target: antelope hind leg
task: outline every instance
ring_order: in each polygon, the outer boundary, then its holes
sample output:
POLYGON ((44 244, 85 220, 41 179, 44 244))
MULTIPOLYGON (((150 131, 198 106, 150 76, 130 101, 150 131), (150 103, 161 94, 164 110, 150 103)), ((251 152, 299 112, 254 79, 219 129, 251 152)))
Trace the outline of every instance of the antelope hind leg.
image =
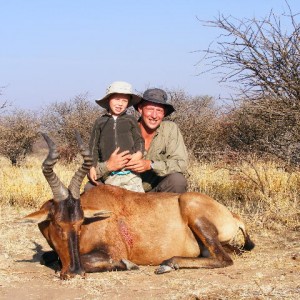
POLYGON ((233 261, 223 248, 221 244, 218 239, 218 234, 217 230, 214 225, 209 222, 206 218, 198 218, 189 225, 192 230, 196 236, 200 239, 203 244, 208 250, 211 256, 212 257, 182 257, 176 256, 162 262, 155 272, 157 274, 161 274, 182 268, 219 268, 228 266, 233 264, 233 261))

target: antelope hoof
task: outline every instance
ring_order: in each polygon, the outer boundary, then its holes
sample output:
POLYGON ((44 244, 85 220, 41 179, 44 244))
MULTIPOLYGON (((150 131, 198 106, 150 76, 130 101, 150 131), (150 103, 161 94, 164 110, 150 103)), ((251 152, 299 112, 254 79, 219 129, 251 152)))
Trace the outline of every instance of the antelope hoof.
POLYGON ((155 270, 155 274, 156 274, 160 275, 158 274, 168 273, 176 269, 172 267, 167 265, 161 265, 155 270))
POLYGON ((60 273, 60 279, 63 280, 69 280, 75 276, 73 276, 69 275, 71 274, 64 273, 60 273))
POLYGON ((139 270, 139 266, 133 263, 128 260, 124 259, 121 259, 121 262, 125 264, 127 270, 139 270))

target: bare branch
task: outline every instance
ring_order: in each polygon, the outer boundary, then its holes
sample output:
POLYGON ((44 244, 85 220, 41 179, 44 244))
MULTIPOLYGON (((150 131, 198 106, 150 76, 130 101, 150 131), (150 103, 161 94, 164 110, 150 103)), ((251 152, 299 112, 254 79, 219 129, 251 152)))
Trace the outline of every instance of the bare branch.
POLYGON ((240 105, 232 111, 229 117, 228 127, 229 145, 236 151, 270 153, 285 160, 286 162, 300 164, 300 49, 300 33, 299 14, 294 14, 286 0, 288 12, 277 15, 272 11, 263 19, 237 19, 231 16, 227 17, 220 15, 213 21, 201 21, 206 26, 220 29, 222 33, 204 52, 206 58, 200 62, 206 64, 207 69, 201 72, 217 72, 220 76, 218 81, 233 84, 237 91, 236 100, 240 100, 240 105))
POLYGON ((258 95, 287 97, 298 98, 300 94, 300 51, 299 47, 300 35, 300 26, 296 20, 297 14, 292 14, 289 6, 289 15, 282 14, 278 17, 272 10, 268 16, 261 20, 255 19, 244 19, 240 20, 230 16, 219 15, 217 19, 210 21, 200 21, 206 26, 219 28, 223 32, 209 48, 202 51, 206 54, 201 61, 206 63, 207 69, 201 72, 210 72, 220 71, 220 82, 229 82, 240 85, 239 95, 246 95, 249 99, 258 95), (281 18, 285 18, 288 22, 289 30, 284 30, 281 20, 281 18))

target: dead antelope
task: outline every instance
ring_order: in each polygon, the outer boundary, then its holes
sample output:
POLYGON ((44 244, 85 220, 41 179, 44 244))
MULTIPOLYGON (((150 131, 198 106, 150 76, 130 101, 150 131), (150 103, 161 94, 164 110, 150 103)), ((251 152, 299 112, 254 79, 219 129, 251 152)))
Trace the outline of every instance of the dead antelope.
POLYGON ((226 207, 204 194, 191 192, 181 194, 169 193, 138 193, 108 185, 100 185, 80 195, 80 186, 92 163, 89 151, 85 149, 79 136, 78 140, 84 161, 82 166, 75 174, 67 189, 52 170, 59 157, 55 145, 49 137, 44 135, 49 147, 49 154, 43 164, 43 172, 53 192, 53 199, 46 202, 40 210, 25 217, 26 221, 38 223, 42 233, 51 247, 59 257, 62 266, 60 278, 66 279, 77 274, 84 276, 85 272, 91 272, 135 269, 139 265, 159 265, 155 272, 159 274, 182 268, 214 268, 225 267, 233 264, 232 259, 224 249, 223 245, 230 244, 240 230, 244 236, 244 250, 251 250, 254 246, 247 233, 244 224, 239 217, 229 211, 226 207), (201 257, 201 249, 207 249, 210 253, 209 257, 201 257))

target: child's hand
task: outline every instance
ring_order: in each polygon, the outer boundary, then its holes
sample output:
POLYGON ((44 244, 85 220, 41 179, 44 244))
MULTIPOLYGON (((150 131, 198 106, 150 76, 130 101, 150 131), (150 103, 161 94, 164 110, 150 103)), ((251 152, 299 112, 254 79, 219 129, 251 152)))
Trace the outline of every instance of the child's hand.
POLYGON ((95 167, 93 167, 89 170, 88 177, 90 180, 91 181, 95 184, 98 185, 98 182, 95 180, 97 180, 97 176, 95 167))

